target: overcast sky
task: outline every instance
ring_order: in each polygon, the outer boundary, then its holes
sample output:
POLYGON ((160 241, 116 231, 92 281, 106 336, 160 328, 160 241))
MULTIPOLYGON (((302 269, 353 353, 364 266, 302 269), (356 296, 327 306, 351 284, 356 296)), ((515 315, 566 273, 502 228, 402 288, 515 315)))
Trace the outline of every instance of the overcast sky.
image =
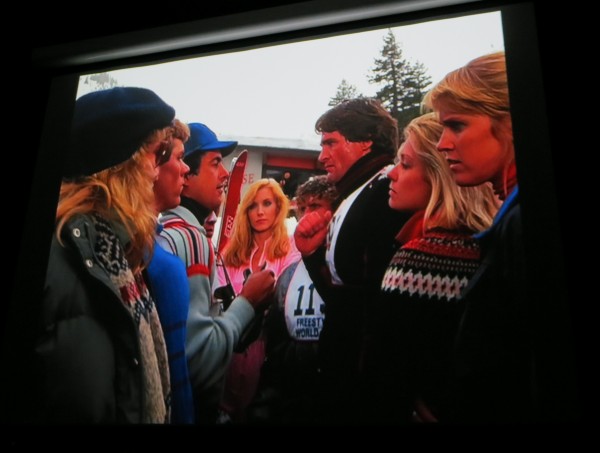
MULTIPOLYGON (((314 131, 315 120, 325 111, 341 80, 345 79, 365 95, 374 95, 378 87, 367 81, 375 60, 380 54, 387 28, 252 50, 110 72, 120 86, 137 86, 150 88, 176 109, 177 117, 186 122, 204 122, 219 135, 231 137, 265 137, 303 139, 318 144, 319 140, 314 131)), ((407 60, 424 63, 434 84, 448 72, 481 55, 504 48, 500 13, 496 12, 392 28, 407 60)), ((84 93, 85 87, 80 85, 79 95, 84 93)))

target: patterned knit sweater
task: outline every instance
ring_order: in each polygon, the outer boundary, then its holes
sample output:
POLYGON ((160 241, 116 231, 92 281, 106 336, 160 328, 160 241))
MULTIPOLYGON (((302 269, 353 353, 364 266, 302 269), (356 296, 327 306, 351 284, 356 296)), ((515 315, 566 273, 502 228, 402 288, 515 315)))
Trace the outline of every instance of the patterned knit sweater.
POLYGON ((107 271, 112 282, 119 290, 122 301, 130 313, 138 329, 140 350, 144 381, 144 423, 168 423, 170 419, 170 390, 169 369, 165 341, 154 302, 141 274, 133 275, 125 256, 125 252, 122 246, 123 240, 119 240, 118 236, 123 236, 124 231, 118 230, 119 225, 112 224, 95 214, 92 218, 97 233, 95 251, 101 266, 107 271))
POLYGON ((409 241, 395 253, 384 275, 382 283, 374 338, 378 356, 380 378, 387 382, 379 382, 385 390, 380 396, 385 399, 392 397, 393 414, 410 413, 415 398, 419 397, 433 410, 434 414, 443 419, 452 392, 448 389, 449 377, 449 363, 452 345, 462 309, 460 294, 478 267, 480 252, 476 241, 468 234, 438 229, 428 231, 424 236, 409 241), (402 407, 406 412, 396 410, 402 407))
POLYGON ((449 302, 455 301, 479 265, 479 248, 476 242, 470 235, 458 234, 438 229, 428 232, 425 236, 409 241, 394 255, 384 275, 381 289, 385 293, 393 293, 449 302))

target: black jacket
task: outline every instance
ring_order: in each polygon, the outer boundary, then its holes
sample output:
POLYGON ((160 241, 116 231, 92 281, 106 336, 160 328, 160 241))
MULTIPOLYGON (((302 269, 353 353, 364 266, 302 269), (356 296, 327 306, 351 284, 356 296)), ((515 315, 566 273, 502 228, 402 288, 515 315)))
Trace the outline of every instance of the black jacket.
MULTIPOLYGON (((362 365, 361 361, 368 335, 371 314, 378 294, 384 272, 395 250, 395 237, 410 215, 393 210, 388 206, 390 180, 383 176, 376 178, 365 187, 352 204, 340 228, 334 258, 337 272, 345 285, 333 285, 325 260, 325 248, 321 247, 312 255, 303 259, 312 280, 325 303, 325 319, 319 342, 319 352, 325 386, 330 389, 331 404, 336 414, 354 421, 360 410, 360 403, 355 404, 355 400, 364 396, 359 384, 362 365), (348 392, 357 392, 356 397, 350 396, 348 392), (339 398, 331 395, 335 392, 339 398)), ((392 162, 392 158, 370 153, 359 159, 336 185, 339 195, 334 209, 355 190, 392 162)))
POLYGON ((533 306, 527 292, 527 270, 522 233, 521 212, 518 200, 518 190, 515 189, 498 214, 492 227, 479 236, 482 253, 482 263, 462 295, 465 308, 455 343, 456 403, 455 419, 459 422, 509 422, 530 421, 535 418, 536 392, 535 359, 533 339, 533 306))
POLYGON ((44 423, 138 423, 142 421, 144 396, 138 333, 133 319, 121 300, 118 292, 108 275, 95 258, 94 248, 96 231, 91 220, 84 216, 78 216, 65 225, 62 233, 63 247, 54 236, 51 246, 39 330, 34 359, 38 375, 38 407, 34 409, 37 419, 44 423))

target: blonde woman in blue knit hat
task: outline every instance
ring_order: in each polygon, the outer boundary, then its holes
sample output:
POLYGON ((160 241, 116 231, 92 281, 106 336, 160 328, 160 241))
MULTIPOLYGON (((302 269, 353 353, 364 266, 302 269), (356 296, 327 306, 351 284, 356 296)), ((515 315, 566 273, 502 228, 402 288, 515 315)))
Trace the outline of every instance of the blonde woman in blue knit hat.
POLYGON ((397 164, 388 175, 390 179, 389 204, 392 209, 413 214, 396 238, 401 247, 394 255, 386 270, 381 285, 381 292, 371 326, 371 338, 365 363, 370 391, 374 422, 410 422, 413 412, 416 420, 431 422, 448 420, 452 397, 450 360, 453 341, 463 307, 459 295, 475 272, 480 262, 479 246, 472 235, 489 227, 497 210, 497 202, 490 186, 460 187, 455 183, 450 168, 443 155, 437 151, 436 146, 443 129, 433 112, 412 120, 404 130, 404 142, 398 153, 397 164))
POLYGON ((114 88, 88 94, 78 99, 75 106, 68 162, 60 192, 56 221, 56 228, 51 247, 35 353, 39 374, 38 406, 32 415, 36 421, 58 423, 164 423, 169 421, 170 388, 168 363, 163 335, 154 303, 142 275, 152 251, 156 222, 153 188, 159 166, 168 159, 169 149, 168 137, 175 110, 150 90, 139 88, 114 88))

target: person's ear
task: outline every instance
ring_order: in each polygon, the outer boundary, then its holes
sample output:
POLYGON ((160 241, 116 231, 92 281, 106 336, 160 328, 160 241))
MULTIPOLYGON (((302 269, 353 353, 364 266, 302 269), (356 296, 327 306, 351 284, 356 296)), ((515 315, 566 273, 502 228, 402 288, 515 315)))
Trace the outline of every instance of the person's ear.
POLYGON ((370 152, 373 142, 370 140, 366 141, 358 142, 361 150, 363 154, 364 155, 370 152))
POLYGON ((501 121, 503 126, 504 127, 506 132, 507 132, 512 136, 513 131, 512 128, 512 119, 510 115, 507 115, 503 117, 501 121))

